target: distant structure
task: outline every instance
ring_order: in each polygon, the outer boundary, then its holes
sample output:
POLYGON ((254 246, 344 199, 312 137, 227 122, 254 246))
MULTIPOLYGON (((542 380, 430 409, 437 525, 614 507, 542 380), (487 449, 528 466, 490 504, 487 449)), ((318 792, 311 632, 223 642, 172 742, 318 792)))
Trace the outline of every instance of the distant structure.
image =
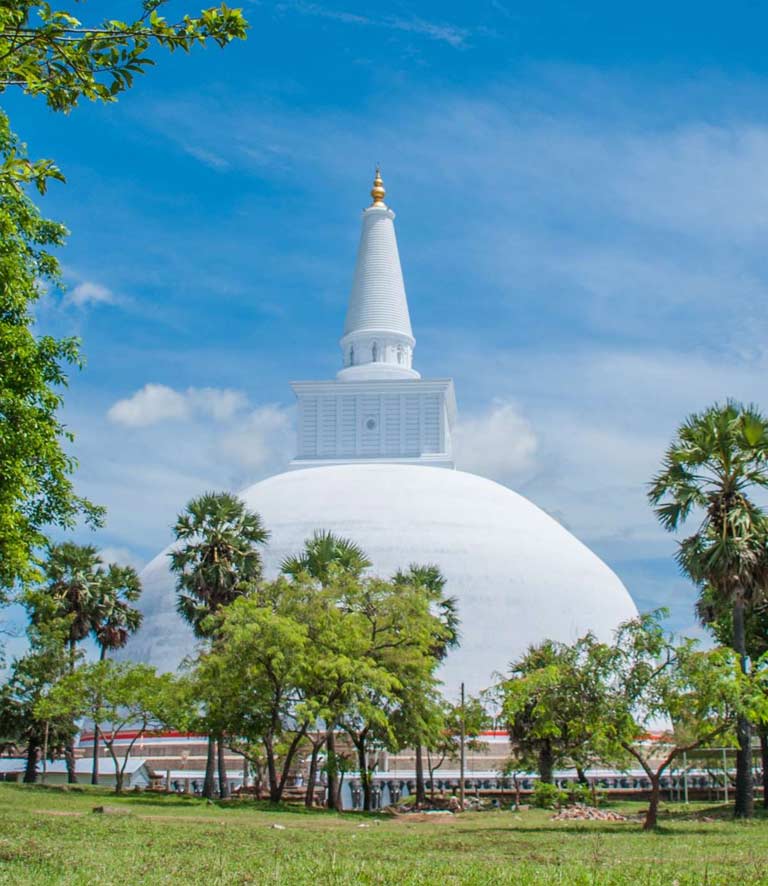
MULTIPOLYGON (((293 389, 298 400, 297 452, 289 470, 249 487, 240 494, 249 508, 259 512, 272 535, 264 556, 266 576, 275 575, 284 556, 298 552, 316 529, 326 529, 354 540, 367 552, 376 574, 389 576, 412 563, 437 563, 447 580, 447 592, 458 599, 462 646, 449 654, 440 672, 448 696, 454 696, 462 680, 472 692, 487 687, 524 648, 545 638, 569 642, 590 630, 607 641, 618 623, 637 614, 635 606, 620 580, 601 560, 546 513, 512 490, 476 475, 453 470, 452 438, 457 414, 452 380, 423 380, 414 367, 415 344, 394 227, 395 214, 384 201, 386 191, 377 170, 371 205, 363 211, 361 237, 341 345, 342 364, 335 380, 294 382, 293 389)), ((124 654, 172 670, 193 647, 192 633, 175 611, 176 596, 166 549, 142 571, 144 624, 124 654)))

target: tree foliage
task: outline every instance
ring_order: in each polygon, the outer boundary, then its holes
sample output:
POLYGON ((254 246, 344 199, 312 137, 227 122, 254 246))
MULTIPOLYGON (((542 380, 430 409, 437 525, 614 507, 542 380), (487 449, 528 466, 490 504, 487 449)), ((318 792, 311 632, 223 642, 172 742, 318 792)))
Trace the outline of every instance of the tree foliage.
MULTIPOLYGON (((676 531, 691 519, 698 519, 697 530, 679 544, 678 560, 682 569, 700 589, 706 587, 717 607, 730 606, 732 630, 731 647, 740 655, 742 670, 746 673, 749 667, 746 644, 745 619, 748 609, 765 596, 767 572, 768 518, 752 498, 753 491, 768 487, 768 421, 756 408, 729 401, 692 415, 682 424, 664 457, 662 468, 651 484, 649 498, 662 525, 670 531, 676 531)), ((751 817, 753 806, 750 722, 744 717, 739 721, 735 815, 739 817, 751 817)))
POLYGON ((281 573, 297 578, 303 573, 324 584, 330 582, 335 571, 358 577, 372 565, 362 548, 350 539, 339 536, 328 530, 316 530, 310 538, 306 540, 303 550, 297 554, 288 556, 281 562, 281 573))
POLYGON ((24 147, 10 131, 7 117, 0 111, 0 335, 0 593, 35 577, 35 551, 44 545, 47 526, 72 527, 80 514, 94 526, 102 521, 103 511, 74 493, 71 476, 77 463, 64 449, 73 438, 58 416, 67 379, 66 367, 80 365, 78 340, 35 335, 31 308, 46 288, 55 289, 60 283, 59 265, 52 251, 63 244, 66 231, 63 226, 45 219, 12 175, 30 177, 41 191, 52 170, 34 169, 28 161, 24 147))
MULTIPOLYGON (((45 544, 47 530, 52 526, 68 529, 81 517, 95 527, 103 522, 104 510, 75 494, 71 479, 77 462, 66 450, 74 438, 59 416, 68 368, 81 366, 79 343, 75 338, 58 339, 35 334, 32 308, 42 293, 61 287, 60 268, 54 252, 64 244, 67 232, 63 225, 44 219, 28 195, 30 185, 43 195, 50 180, 65 181, 60 169, 50 160, 30 160, 24 146, 12 132, 7 116, 0 110, 0 594, 35 577, 35 552, 45 544)), ((152 66, 151 48, 188 51, 195 45, 212 41, 220 46, 245 37, 247 26, 241 11, 222 4, 170 23, 160 13, 167 0, 143 0, 133 21, 107 20, 95 25, 84 24, 68 10, 32 0, 11 0, 0 5, 0 92, 16 87, 31 96, 42 96, 52 110, 68 112, 83 98, 109 103, 132 85, 134 76, 152 66)))
POLYGON ((138 575, 132 567, 115 564, 104 564, 95 546, 64 542, 49 546, 47 558, 42 567, 42 583, 23 596, 33 623, 40 625, 51 619, 65 619, 68 625, 66 642, 72 657, 76 646, 90 635, 95 639, 104 658, 108 650, 120 648, 127 642, 129 634, 137 630, 141 623, 141 613, 131 604, 137 601, 141 593, 141 585, 138 575))
POLYGON ((694 640, 675 641, 664 630, 660 613, 651 613, 620 625, 612 645, 597 643, 590 635, 571 645, 542 644, 527 655, 524 669, 502 684, 503 709, 513 722, 512 738, 524 752, 540 753, 541 742, 549 742, 554 762, 560 765, 586 756, 620 765, 640 765, 651 782, 652 797, 644 827, 654 828, 659 802, 661 776, 682 752, 728 740, 740 716, 764 717, 766 697, 759 680, 741 672, 737 657, 727 647, 701 651, 694 640), (515 733, 514 716, 521 711, 527 720, 525 729, 515 733))
POLYGON ((35 705, 35 715, 43 720, 66 721, 88 718, 98 729, 115 767, 115 789, 117 793, 122 791, 127 764, 134 745, 140 738, 177 720, 179 715, 178 700, 173 674, 158 675, 149 665, 116 662, 106 660, 91 664, 85 664, 61 677, 35 705), (119 734, 130 727, 132 737, 118 745, 119 734))
POLYGON ((71 744, 76 730, 72 717, 45 718, 36 710, 39 702, 59 679, 69 672, 72 664, 70 655, 65 651, 69 628, 68 618, 51 618, 39 625, 30 624, 28 631, 29 648, 25 655, 14 661, 6 681, 0 690, 0 734, 4 745, 24 751, 28 760, 24 780, 31 783, 37 780, 39 759, 51 759, 64 753, 66 747, 71 744))
POLYGON ((594 747, 591 740, 596 724, 591 718, 601 716, 598 702, 602 697, 602 686, 609 663, 608 650, 589 634, 570 645, 548 641, 532 647, 518 660, 511 665, 509 678, 500 685, 501 708, 514 746, 517 765, 521 768, 538 771, 543 782, 553 783, 553 769, 573 764, 581 770, 586 767, 594 756, 594 747))
POLYGON ((370 778, 377 744, 398 745, 409 687, 431 692, 434 686, 434 642, 444 639, 444 629, 431 608, 431 600, 421 586, 356 575, 356 570, 321 569, 325 583, 301 569, 295 577, 284 576, 272 582, 264 582, 223 609, 215 645, 201 653, 192 678, 197 696, 220 732, 248 747, 262 744, 272 800, 279 801, 298 750, 309 743, 312 761, 309 790, 314 785, 317 757, 326 736, 337 726, 346 732, 354 746, 366 798, 366 808, 370 808, 370 778))
POLYGON ((598 741, 599 750, 622 749, 639 763, 651 781, 652 796, 644 827, 648 829, 655 826, 659 800, 661 775, 683 752, 732 740, 739 718, 762 716, 766 698, 757 681, 742 672, 737 656, 725 646, 710 650, 699 650, 696 641, 688 639, 677 642, 666 635, 657 614, 650 614, 623 625, 618 632, 611 656, 611 666, 598 741), (652 741, 648 740, 661 721, 670 724, 652 741))
MULTIPOLYGON (((210 643, 216 643, 223 611, 236 600, 254 589, 263 572, 259 547, 270 537, 258 514, 249 511, 238 497, 226 492, 208 492, 190 501, 183 513, 179 515, 174 530, 178 544, 170 554, 171 568, 177 577, 177 610, 192 627, 196 636, 210 643)), ((214 789, 214 762, 217 740, 219 749, 219 792, 223 798, 227 793, 226 774, 221 751, 223 735, 210 694, 208 706, 197 711, 198 728, 202 728, 209 733, 206 773, 203 789, 204 796, 211 799, 214 789)))
POLYGON ((259 546, 265 544, 269 536, 258 514, 249 511, 241 500, 234 494, 210 492, 190 501, 173 529, 179 543, 170 554, 171 568, 177 577, 177 607, 179 612, 192 626, 197 637, 211 637, 215 632, 215 614, 251 589, 261 576, 262 564, 259 546))
POLYGON ((171 51, 190 51, 194 46, 211 41, 221 46, 246 36, 247 24, 240 9, 233 9, 223 4, 205 9, 196 17, 186 15, 172 23, 160 14, 168 0, 145 0, 137 6, 138 17, 132 21, 106 20, 89 25, 74 16, 70 9, 54 9, 51 3, 32 0, 12 0, 0 6, 0 91, 16 87, 30 95, 43 97, 51 109, 68 112, 83 98, 105 102, 114 101, 120 93, 131 87, 135 76, 144 73, 154 62, 149 53, 153 45, 171 51))

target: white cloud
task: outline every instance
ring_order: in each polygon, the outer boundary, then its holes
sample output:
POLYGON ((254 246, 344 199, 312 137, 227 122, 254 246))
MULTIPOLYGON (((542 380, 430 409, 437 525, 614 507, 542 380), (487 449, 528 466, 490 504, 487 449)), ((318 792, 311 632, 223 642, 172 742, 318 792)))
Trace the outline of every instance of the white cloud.
POLYGON ((250 471, 261 470, 272 465, 278 470, 286 465, 295 446, 294 433, 290 414, 286 409, 275 405, 268 405, 255 409, 240 426, 222 438, 219 445, 220 451, 229 461, 250 471))
POLYGON ((144 560, 129 548, 124 546, 106 546, 99 550, 99 555, 103 563, 108 565, 113 563, 122 566, 130 566, 139 571, 144 566, 144 560))
POLYGON ((68 292, 65 298, 65 303, 81 308, 92 305, 105 304, 115 304, 117 299, 113 292, 104 285, 91 281, 86 280, 79 283, 68 292))
POLYGON ((213 169, 220 171, 228 169, 230 165, 228 161, 218 153, 193 144, 185 144, 184 149, 188 154, 213 169))
POLYGON ((243 392, 230 389, 222 389, 211 387, 203 388, 189 388, 186 393, 186 398, 192 411, 212 418, 217 421, 224 421, 229 419, 246 407, 247 403, 247 398, 243 392))
MULTIPOLYGON (((188 500, 206 490, 239 490, 284 468, 294 452, 293 410, 275 404, 239 409, 225 421, 215 419, 209 407, 205 412, 192 405, 195 398, 159 385, 149 385, 137 393, 145 396, 122 401, 122 421, 105 422, 102 414, 68 414, 68 421, 78 428, 77 451, 81 464, 78 474, 78 491, 107 507, 111 548, 116 562, 136 563, 128 558, 133 550, 148 558, 170 541, 170 528, 188 500), (179 409, 184 421, 149 421, 150 414, 159 415, 164 408, 179 409), (139 436, 125 433, 125 427, 135 428, 139 436)), ((219 389, 191 389, 194 393, 219 389)))
POLYGON ((220 422, 228 420, 245 407, 247 399, 243 393, 235 390, 208 387, 204 388, 189 388, 182 393, 162 384, 148 383, 130 397, 117 401, 108 411, 108 417, 112 422, 129 427, 145 427, 166 421, 188 420, 197 416, 208 417, 220 422))
POLYGON ((454 441, 457 467, 504 483, 512 483, 528 477, 535 468, 538 441, 530 424, 515 405, 497 400, 486 413, 460 419, 454 432, 454 441))
POLYGON ((164 421, 184 419, 189 416, 189 403, 184 395, 164 385, 148 383, 144 387, 128 398, 117 401, 108 411, 108 417, 112 422, 129 427, 144 427, 164 421))
POLYGON ((414 17, 410 18, 392 17, 375 18, 357 13, 331 9, 317 4, 294 0, 294 2, 278 4, 278 11, 292 11, 298 14, 323 18, 345 24, 373 27, 414 34, 459 48, 465 44, 469 35, 469 30, 450 24, 440 23, 414 17))

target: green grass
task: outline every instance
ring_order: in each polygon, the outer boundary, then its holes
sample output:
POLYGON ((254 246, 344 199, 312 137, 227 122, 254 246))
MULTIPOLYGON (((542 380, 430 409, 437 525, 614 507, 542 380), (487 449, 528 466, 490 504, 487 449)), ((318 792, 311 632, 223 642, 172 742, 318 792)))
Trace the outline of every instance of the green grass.
MULTIPOLYGON (((72 791, 0 784, 0 883, 17 884, 235 884, 397 884, 403 886, 422 884, 477 886, 488 884, 646 886, 750 886, 768 883, 768 818, 740 824, 730 820, 730 811, 717 806, 667 807, 657 833, 644 834, 637 823, 552 822, 547 811, 469 813, 436 822, 284 809, 273 810, 262 804, 209 805, 198 799, 146 794, 116 798, 103 788, 72 791), (124 815, 95 815, 90 810, 99 803, 122 808, 124 815), (717 818, 713 823, 700 820, 704 815, 717 818)), ((621 810, 639 814, 641 805, 622 804, 621 810)))

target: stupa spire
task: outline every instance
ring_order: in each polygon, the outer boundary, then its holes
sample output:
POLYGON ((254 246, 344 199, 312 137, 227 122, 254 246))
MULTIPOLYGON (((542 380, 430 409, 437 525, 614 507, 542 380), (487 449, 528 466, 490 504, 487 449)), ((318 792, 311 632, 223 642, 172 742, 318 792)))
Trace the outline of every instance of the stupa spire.
POLYGON ((379 205, 384 206, 384 198, 386 194, 386 190, 380 173, 380 168, 377 164, 375 177, 372 189, 370 193, 373 200, 373 206, 379 205))
POLYGON ((394 224, 395 213, 383 202, 386 192, 378 165, 370 194, 374 202, 363 211, 362 227, 352 287, 341 345, 344 368, 337 374, 342 381, 369 378, 420 378, 419 374, 411 367, 414 343, 394 224))

